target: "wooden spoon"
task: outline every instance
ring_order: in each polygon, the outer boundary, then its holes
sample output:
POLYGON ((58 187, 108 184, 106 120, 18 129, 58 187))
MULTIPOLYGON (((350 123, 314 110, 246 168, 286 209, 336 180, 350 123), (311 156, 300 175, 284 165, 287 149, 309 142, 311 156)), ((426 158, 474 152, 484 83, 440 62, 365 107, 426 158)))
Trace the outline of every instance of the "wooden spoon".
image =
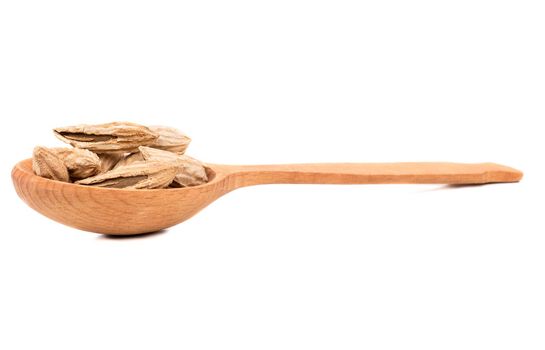
POLYGON ((473 164, 441 163, 368 163, 265 165, 240 166, 208 164, 207 169, 210 181, 205 184, 194 187, 151 190, 132 190, 103 188, 79 185, 46 179, 35 175, 32 170, 30 158, 16 164, 12 172, 13 183, 18 194, 29 206, 44 215, 63 224, 83 230, 112 235, 127 235, 154 232, 177 224, 189 218, 221 196, 237 188, 260 184, 477 184, 505 182, 517 182, 524 176, 521 172, 509 167, 491 163, 473 164))

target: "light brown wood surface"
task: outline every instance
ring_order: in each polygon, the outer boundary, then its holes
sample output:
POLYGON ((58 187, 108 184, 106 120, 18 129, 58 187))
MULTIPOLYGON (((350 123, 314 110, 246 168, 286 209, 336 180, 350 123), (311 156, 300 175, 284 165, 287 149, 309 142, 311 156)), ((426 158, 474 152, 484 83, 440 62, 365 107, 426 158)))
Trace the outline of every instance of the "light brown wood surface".
POLYGON ((16 164, 12 172, 13 183, 18 194, 28 205, 45 216, 66 225, 87 231, 116 235, 126 235, 152 232, 175 225, 189 218, 224 194, 240 187, 262 184, 475 184, 506 182, 519 182, 523 173, 512 168, 491 163, 471 164, 447 163, 358 163, 319 164, 265 165, 239 166, 208 164, 210 181, 200 186, 176 189, 138 190, 112 189, 78 185, 45 179, 35 175, 32 171, 31 160, 27 159, 16 164))

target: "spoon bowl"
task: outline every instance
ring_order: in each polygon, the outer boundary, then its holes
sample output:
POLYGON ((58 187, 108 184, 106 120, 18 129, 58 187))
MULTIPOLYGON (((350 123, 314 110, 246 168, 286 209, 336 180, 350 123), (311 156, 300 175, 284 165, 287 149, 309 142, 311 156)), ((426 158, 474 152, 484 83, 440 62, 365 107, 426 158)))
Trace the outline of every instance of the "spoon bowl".
POLYGON ((35 175, 32 170, 32 159, 26 159, 16 164, 12 171, 12 179, 17 193, 29 206, 49 218, 61 223, 81 230, 112 235, 129 235, 149 233, 173 226, 188 219, 221 196, 239 187, 261 184, 285 183, 304 184, 384 184, 389 183, 404 184, 478 184, 500 182, 518 182, 522 177, 522 173, 512 168, 491 163, 470 164, 452 163, 354 163, 320 164, 264 165, 253 165, 243 166, 207 164, 208 183, 194 187, 140 190, 106 188, 80 185, 46 179, 35 175))
POLYGON ((227 177, 218 175, 213 169, 207 168, 208 177, 212 180, 200 186, 181 188, 138 190, 107 188, 80 185, 51 180, 40 177, 33 173, 31 158, 17 164, 12 171, 12 176, 15 188, 19 196, 32 208, 51 219, 61 223, 81 230, 114 235, 130 235, 154 232, 177 224, 191 217, 226 192, 225 184, 227 177))

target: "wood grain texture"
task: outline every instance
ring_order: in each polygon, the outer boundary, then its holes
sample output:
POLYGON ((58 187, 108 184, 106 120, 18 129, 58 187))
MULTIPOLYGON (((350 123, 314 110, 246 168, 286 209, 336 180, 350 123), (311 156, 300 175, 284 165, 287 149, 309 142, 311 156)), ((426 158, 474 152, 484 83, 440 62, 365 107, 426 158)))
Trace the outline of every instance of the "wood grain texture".
POLYGON ((467 164, 459 163, 433 163, 347 163, 313 164, 269 165, 233 166, 232 170, 243 179, 243 185, 285 183, 308 184, 477 184, 507 182, 518 182, 523 177, 521 172, 509 167, 492 163, 467 164))
POLYGON ((150 190, 133 190, 91 187, 50 180, 34 175, 31 165, 31 160, 27 159, 16 164, 12 172, 12 179, 18 195, 31 207, 42 214, 63 224, 82 230, 106 234, 119 235, 142 234, 170 227, 188 219, 219 197, 239 187, 263 184, 287 183, 300 184, 478 184, 501 182, 517 182, 523 177, 520 171, 504 166, 490 163, 474 164, 440 163, 370 163, 266 165, 241 166, 208 164, 209 182, 203 185, 185 188, 150 190))

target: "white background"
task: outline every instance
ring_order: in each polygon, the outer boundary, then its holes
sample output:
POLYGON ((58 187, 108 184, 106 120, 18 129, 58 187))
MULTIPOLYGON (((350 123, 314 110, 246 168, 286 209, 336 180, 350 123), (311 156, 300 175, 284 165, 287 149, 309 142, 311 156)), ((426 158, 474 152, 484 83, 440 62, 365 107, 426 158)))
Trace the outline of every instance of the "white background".
POLYGON ((2 224, 0 238, 0 349, 543 349, 545 345, 545 228, 543 217, 545 166, 542 122, 545 114, 545 13, 542 1, 235 1, 106 1, 0 1, 0 83, 2 224), (307 162, 424 161, 499 162, 524 170, 526 178, 519 184, 453 188, 432 185, 390 186, 274 185, 240 189, 225 196, 188 221, 159 234, 136 238, 114 239, 65 227, 35 213, 16 196, 9 176, 14 163, 30 156, 34 145, 61 146, 50 132, 52 127, 114 120, 177 126, 194 139, 187 153, 206 162, 241 164, 307 162))

